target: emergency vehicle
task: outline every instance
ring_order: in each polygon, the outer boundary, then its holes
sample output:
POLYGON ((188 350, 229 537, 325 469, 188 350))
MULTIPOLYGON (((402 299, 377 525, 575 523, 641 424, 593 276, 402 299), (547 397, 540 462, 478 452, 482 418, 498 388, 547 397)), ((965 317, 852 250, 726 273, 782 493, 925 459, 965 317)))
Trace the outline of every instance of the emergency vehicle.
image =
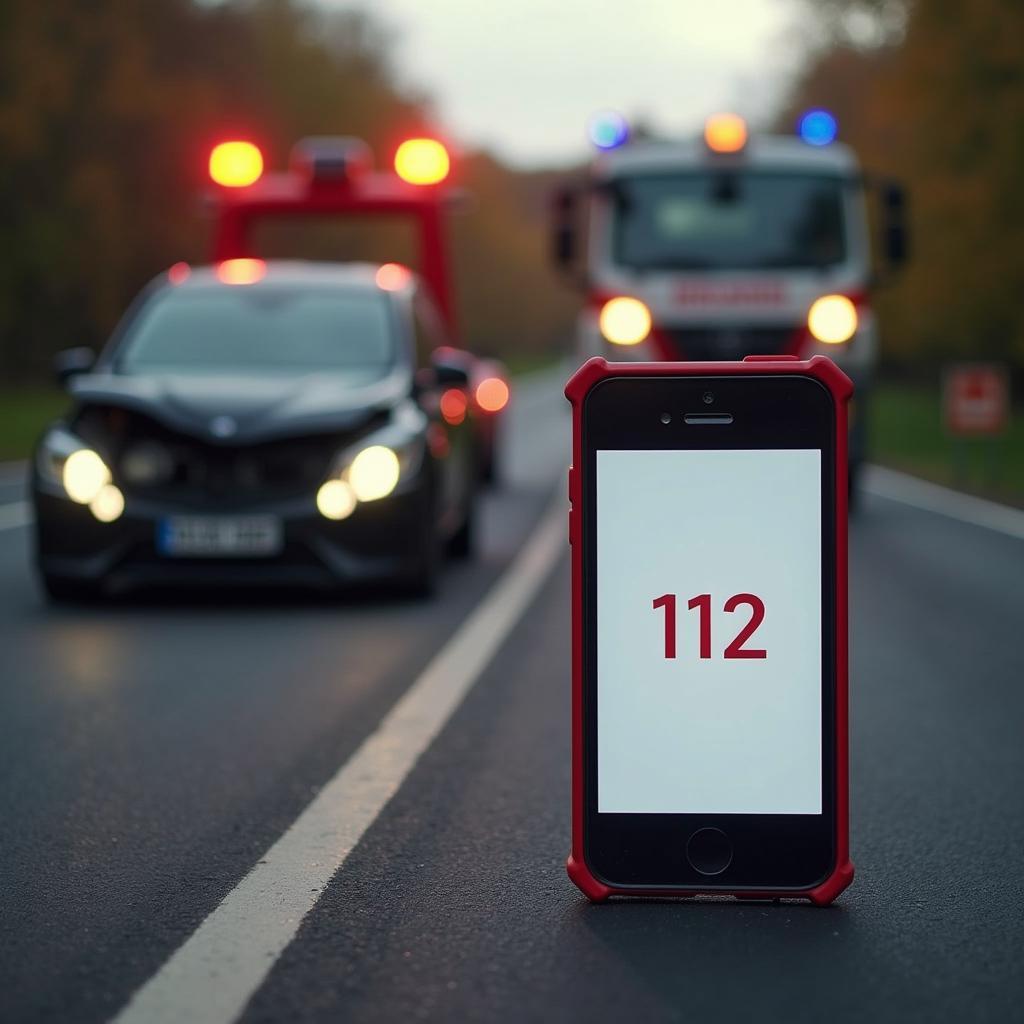
POLYGON ((899 185, 865 177, 852 150, 836 140, 836 120, 828 111, 817 109, 805 113, 794 136, 751 135, 744 120, 732 113, 709 117, 702 136, 681 141, 632 141, 627 123, 617 114, 600 115, 590 123, 590 137, 598 152, 582 181, 569 182, 556 193, 553 241, 555 261, 582 284, 587 299, 578 319, 577 338, 580 358, 598 354, 617 360, 735 360, 751 354, 829 355, 855 381, 857 395, 850 440, 851 483, 865 455, 866 403, 879 353, 870 289, 877 283, 868 224, 868 194, 874 192, 879 199, 885 269, 895 269, 906 257, 905 201, 899 185))
MULTIPOLYGON (((286 171, 267 172, 262 151, 251 140, 229 140, 214 146, 209 159, 209 174, 215 190, 207 197, 214 216, 212 261, 260 256, 253 238, 258 227, 274 220, 345 218, 401 219, 413 226, 416 239, 418 274, 429 290, 442 320, 443 333, 457 346, 460 342, 450 258, 445 227, 449 209, 459 201, 459 193, 446 186, 453 167, 451 157, 443 142, 429 137, 408 138, 396 148, 392 168, 375 171, 370 147, 360 138, 339 136, 315 136, 302 139, 293 147, 286 171)), ((470 382, 467 394, 467 414, 474 426, 481 479, 488 483, 497 476, 498 435, 503 412, 511 395, 505 367, 493 360, 483 360, 463 350, 470 382)), ((394 274, 406 273, 409 269, 394 263, 394 274)))
POLYGON ((449 156, 437 140, 411 139, 397 149, 394 172, 371 172, 367 147, 357 140, 319 138, 296 145, 289 171, 264 175, 262 152, 250 142, 235 140, 217 145, 209 159, 216 227, 210 266, 174 265, 142 291, 99 356, 79 348, 58 355, 57 372, 71 394, 70 410, 46 429, 36 448, 31 474, 38 568, 45 590, 55 600, 90 598, 106 591, 153 584, 258 583, 332 586, 386 580, 423 595, 434 590, 442 554, 470 555, 477 481, 492 467, 495 419, 508 400, 508 387, 495 367, 455 346, 453 305, 442 226, 449 156), (267 218, 340 215, 405 216, 417 224, 422 277, 403 265, 264 260, 252 251, 251 230, 267 218))

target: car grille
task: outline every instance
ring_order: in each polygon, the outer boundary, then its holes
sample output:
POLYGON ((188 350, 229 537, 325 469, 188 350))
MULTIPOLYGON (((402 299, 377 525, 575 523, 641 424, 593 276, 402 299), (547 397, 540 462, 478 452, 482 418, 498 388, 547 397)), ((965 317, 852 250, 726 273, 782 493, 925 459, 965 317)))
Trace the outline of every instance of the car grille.
POLYGON ((210 498, 257 497, 279 498, 307 493, 322 481, 338 448, 337 442, 321 437, 278 441, 242 447, 224 448, 186 442, 170 446, 175 474, 162 488, 168 490, 181 488, 210 498))
POLYGON ((666 341, 672 348, 671 357, 691 361, 734 360, 749 355, 776 355, 790 352, 797 328, 793 326, 774 326, 704 327, 696 326, 683 328, 662 328, 661 332, 666 341))

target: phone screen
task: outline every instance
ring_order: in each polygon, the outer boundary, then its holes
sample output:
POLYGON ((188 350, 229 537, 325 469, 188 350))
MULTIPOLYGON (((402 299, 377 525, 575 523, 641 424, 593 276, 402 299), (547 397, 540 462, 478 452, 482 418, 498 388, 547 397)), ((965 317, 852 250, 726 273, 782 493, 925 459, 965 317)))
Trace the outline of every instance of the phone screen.
POLYGON ((600 450, 596 450, 597 806, 598 813, 672 814, 822 815, 822 450, 815 448, 701 450, 600 450))

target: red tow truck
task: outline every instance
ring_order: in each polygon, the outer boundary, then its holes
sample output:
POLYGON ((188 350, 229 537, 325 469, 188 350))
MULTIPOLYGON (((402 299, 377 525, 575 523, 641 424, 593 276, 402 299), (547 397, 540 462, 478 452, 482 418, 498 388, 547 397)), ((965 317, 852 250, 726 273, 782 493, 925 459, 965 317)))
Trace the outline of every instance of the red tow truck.
MULTIPOLYGON (((442 142, 428 137, 408 138, 397 147, 391 170, 374 170, 371 148, 362 139, 340 136, 318 136, 301 139, 292 149, 287 170, 267 172, 262 151, 251 141, 237 139, 220 142, 209 156, 210 200, 214 216, 212 255, 213 262, 258 256, 253 238, 257 226, 276 220, 340 218, 400 218, 413 225, 416 240, 418 272, 433 298, 443 334, 451 343, 445 357, 463 360, 470 380, 464 411, 475 424, 481 479, 488 483, 497 477, 497 436, 503 411, 509 403, 510 389, 506 369, 496 360, 481 359, 461 347, 445 222, 459 194, 447 185, 451 170, 451 156, 442 142)), ((402 264, 383 264, 384 276, 410 273, 402 264)))

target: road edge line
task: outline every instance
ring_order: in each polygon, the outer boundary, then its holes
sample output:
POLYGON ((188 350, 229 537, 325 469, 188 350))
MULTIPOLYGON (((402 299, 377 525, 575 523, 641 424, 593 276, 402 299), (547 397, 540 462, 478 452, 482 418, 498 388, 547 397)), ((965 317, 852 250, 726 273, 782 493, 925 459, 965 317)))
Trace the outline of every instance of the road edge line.
POLYGON ((239 1017, 330 882, 462 702, 524 614, 564 551, 566 503, 560 491, 519 553, 481 603, 437 653, 397 703, 276 842, 113 1019, 116 1024, 175 1024, 186 1019, 193 1024, 228 1024, 239 1017))
POLYGON ((868 493, 976 526, 981 527, 1020 539, 1024 539, 1024 511, 1016 508, 954 490, 909 474, 875 464, 868 464, 864 486, 868 493))

